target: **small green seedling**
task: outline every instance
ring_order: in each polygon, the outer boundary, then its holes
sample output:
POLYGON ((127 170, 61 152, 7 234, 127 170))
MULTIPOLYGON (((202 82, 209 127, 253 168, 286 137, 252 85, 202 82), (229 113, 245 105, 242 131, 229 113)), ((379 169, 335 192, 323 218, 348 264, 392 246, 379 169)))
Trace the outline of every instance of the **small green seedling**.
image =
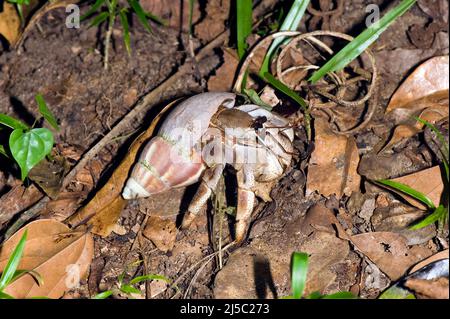
POLYGON ((27 6, 30 4, 30 0, 6 0, 9 2, 15 4, 20 19, 23 26, 24 21, 23 10, 23 6, 27 6))
MULTIPOLYGON (((378 180, 377 183, 405 194, 419 201, 425 205, 430 213, 426 218, 410 227, 411 229, 416 230, 438 222, 439 229, 442 230, 448 221, 449 212, 448 199, 448 191, 444 192, 444 197, 440 204, 437 208, 429 197, 424 194, 404 184, 390 180, 378 180)), ((442 155, 445 180, 444 179, 445 189, 447 189, 450 183, 449 176, 449 147, 441 133, 435 126, 430 123, 419 118, 415 119, 428 127, 434 132, 442 144, 442 148, 440 151, 442 155)))
MULTIPOLYGON (((9 136, 9 150, 12 156, 19 166, 21 170, 21 177, 23 181, 26 178, 30 170, 40 162, 48 155, 49 155, 53 147, 54 141, 53 133, 48 128, 33 128, 39 119, 35 122, 31 128, 24 123, 5 114, 0 114, 0 124, 1 124, 13 130, 12 131, 9 136)), ((42 116, 55 130, 60 130, 59 129, 56 119, 50 111, 41 95, 37 94, 35 98, 38 106, 39 111, 42 116)), ((4 146, 1 146, 0 153, 9 157, 7 152, 4 146)))
POLYGON ((0 299, 14 299, 14 297, 4 292, 5 289, 12 283, 26 274, 31 274, 40 286, 42 284, 42 280, 39 274, 33 271, 27 270, 16 270, 19 264, 22 257, 25 246, 27 235, 27 231, 25 231, 20 240, 8 260, 7 264, 2 273, 0 277, 0 299))
POLYGON ((308 254, 301 252, 294 252, 292 256, 291 263, 291 281, 292 295, 282 298, 285 299, 350 299, 354 299, 356 298, 352 293, 348 292, 338 292, 333 294, 327 295, 323 295, 318 292, 314 292, 304 297, 304 290, 306 286, 309 258, 308 254))
MULTIPOLYGON (((125 282, 124 278, 129 267, 136 266, 142 262, 139 259, 138 261, 127 266, 124 270, 119 276, 117 280, 117 288, 113 288, 113 289, 102 292, 91 298, 94 299, 105 299, 113 295, 116 295, 122 293, 126 294, 129 298, 133 298, 133 294, 142 295, 141 291, 134 286, 135 285, 144 281, 159 280, 163 281, 170 285, 171 280, 161 275, 153 274, 149 274, 135 277, 129 281, 125 282)), ((176 286, 175 289, 179 289, 176 286)))
POLYGON ((150 34, 152 31, 148 19, 150 19, 158 23, 165 25, 165 21, 149 12, 146 12, 141 6, 138 0, 127 0, 129 7, 122 7, 118 5, 118 0, 97 0, 92 6, 79 20, 84 20, 93 15, 95 12, 99 11, 97 15, 92 20, 89 27, 97 26, 106 21, 108 21, 108 26, 104 44, 104 68, 108 69, 109 54, 109 50, 113 27, 118 16, 123 29, 123 41, 128 54, 131 55, 130 35, 129 28, 129 12, 134 12, 140 22, 150 34))

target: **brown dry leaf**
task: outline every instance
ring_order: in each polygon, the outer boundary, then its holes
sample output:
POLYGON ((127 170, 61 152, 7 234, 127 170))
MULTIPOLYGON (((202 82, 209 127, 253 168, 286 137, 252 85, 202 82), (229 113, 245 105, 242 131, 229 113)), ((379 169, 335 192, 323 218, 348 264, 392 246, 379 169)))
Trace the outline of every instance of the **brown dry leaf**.
POLYGON ((317 190, 321 195, 328 196, 334 194, 339 198, 344 194, 349 195, 354 191, 359 191, 360 177, 357 172, 359 160, 359 156, 356 144, 354 138, 336 134, 332 131, 327 121, 323 118, 317 117, 314 122, 315 134, 315 148, 311 156, 308 172, 306 190, 307 196, 317 190))
POLYGON ((71 225, 78 225, 88 220, 88 224, 92 226, 91 232, 104 237, 108 236, 114 228, 125 205, 126 201, 121 197, 121 192, 129 174, 129 170, 135 162, 137 154, 142 144, 148 140, 152 135, 156 126, 163 115, 176 101, 174 101, 166 106, 155 118, 148 129, 143 133, 133 142, 127 155, 115 170, 108 181, 95 195, 90 202, 66 221, 71 225))
MULTIPOLYGON (((444 187, 442 178, 440 166, 435 166, 430 168, 411 174, 403 176, 398 178, 392 179, 393 181, 408 185, 410 187, 424 194, 432 200, 436 207, 439 205, 444 187)), ((426 206, 420 202, 409 196, 400 192, 397 193, 411 204, 421 209, 426 209, 426 206)))
POLYGON ((432 94, 442 91, 449 91, 449 56, 438 56, 430 59, 418 66, 414 71, 402 84, 393 95, 386 110, 386 114, 396 108, 401 108, 411 102, 432 94))
POLYGON ((19 38, 20 34, 20 19, 14 4, 4 1, 2 3, 2 9, 3 9, 0 13, 0 35, 4 37, 8 41, 11 46, 13 46, 19 38))
POLYGON ((143 231, 143 235, 147 238, 152 241, 159 250, 166 252, 172 250, 174 246, 176 238, 177 232, 176 224, 174 218, 165 218, 157 216, 149 216, 147 223, 143 231))
POLYGON ((42 219, 50 218, 59 221, 66 220, 67 216, 71 216, 79 207, 80 203, 86 195, 86 192, 64 192, 59 195, 58 199, 48 202, 44 209, 40 215, 42 219))
POLYGON ((449 279, 442 277, 432 280, 418 279, 412 278, 407 280, 404 285, 408 288, 414 291, 417 296, 418 294, 420 298, 433 299, 449 299, 449 279))
POLYGON ((40 187, 50 198, 55 199, 59 194, 63 181, 65 174, 69 168, 67 163, 64 157, 57 155, 53 155, 51 160, 46 159, 42 161, 30 170, 28 177, 40 187))
POLYGON ((415 272, 429 264, 442 259, 448 259, 449 257, 449 250, 447 249, 445 250, 435 254, 428 258, 422 261, 417 264, 411 269, 409 273, 411 274, 415 272))
POLYGON ((29 224, 20 230, 4 243, 0 252, 0 272, 5 267, 9 257, 21 238, 26 229, 28 233, 24 252, 18 268, 24 270, 32 270, 38 273, 43 279, 43 284, 39 286, 31 275, 26 275, 20 278, 7 287, 4 292, 18 298, 44 297, 53 298, 60 298, 66 291, 76 287, 81 279, 86 277, 94 252, 94 242, 90 233, 82 232, 72 232, 66 225, 54 220, 37 220, 29 224))
POLYGON ((228 92, 232 90, 234 78, 239 64, 239 60, 235 51, 230 49, 223 49, 223 57, 224 61, 222 65, 217 70, 215 75, 211 76, 208 82, 208 90, 211 91, 224 92, 228 92))
POLYGON ((402 236, 398 234, 390 232, 370 232, 351 236, 351 240, 357 249, 365 255, 383 271, 392 280, 397 280, 414 264, 430 255, 431 251, 425 248, 418 246, 413 246, 412 248, 408 248, 406 239, 402 236))
POLYGON ((35 186, 31 184, 28 188, 22 185, 17 185, 12 188, 9 192, 0 197, 0 229, 3 224, 9 221, 13 216, 32 205, 36 202, 43 197, 43 193, 35 186))
POLYGON ((379 153, 383 153, 383 152, 392 148, 401 142, 413 136, 421 131, 421 130, 414 126, 406 124, 401 124, 397 126, 396 126, 388 143, 381 149, 379 153))

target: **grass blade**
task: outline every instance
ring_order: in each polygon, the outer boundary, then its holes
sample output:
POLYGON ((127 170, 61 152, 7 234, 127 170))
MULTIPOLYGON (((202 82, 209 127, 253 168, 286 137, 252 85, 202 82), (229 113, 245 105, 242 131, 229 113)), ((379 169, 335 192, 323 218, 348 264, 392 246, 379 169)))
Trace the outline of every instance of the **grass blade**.
POLYGON ((19 242, 12 253, 5 268, 4 269, 2 274, 0 278, 0 291, 2 291, 11 281, 13 279, 22 256, 24 249, 27 236, 27 229, 25 231, 21 238, 19 242))
POLYGON ((96 0, 96 1, 86 13, 80 17, 80 21, 82 21, 84 20, 98 10, 102 5, 105 1, 106 0, 96 0))
POLYGON ((35 97, 38 107, 39 111, 41 114, 45 119, 55 130, 59 131, 59 127, 56 119, 48 107, 42 95, 38 93, 35 97))
POLYGON ((10 295, 5 293, 1 291, 0 292, 0 299, 16 299, 10 295))
POLYGON ((250 100, 255 104, 269 111, 273 110, 272 109, 272 107, 264 102, 260 97, 256 91, 252 89, 243 89, 243 93, 247 95, 250 100))
POLYGON ((353 294, 350 292, 338 292, 329 295, 325 295, 320 299, 356 299, 357 297, 353 294))
POLYGON ((11 283, 12 283, 17 280, 23 276, 27 274, 31 275, 35 281, 38 285, 39 286, 43 285, 43 280, 40 274, 37 272, 33 270, 17 270, 14 275, 10 282, 11 283))
POLYGON ((167 277, 160 275, 152 274, 148 274, 150 275, 145 275, 136 277, 131 280, 130 283, 132 285, 143 281, 154 280, 161 280, 166 282, 168 283, 172 282, 167 277))
POLYGON ((142 294, 142 292, 138 289, 128 284, 124 284, 126 285, 122 285, 120 288, 121 291, 127 294, 131 294, 133 293, 138 294, 142 294))
POLYGON ((161 25, 166 26, 169 24, 168 21, 158 16, 153 14, 150 12, 145 12, 146 16, 151 20, 161 25))
POLYGON ((306 283, 307 274, 308 268, 308 256, 306 253, 298 252, 294 252, 292 256, 291 273, 292 290, 294 299, 299 299, 302 297, 306 283))
POLYGON ((309 112, 308 105, 299 95, 277 79, 270 73, 266 72, 263 78, 265 80, 275 88, 291 98, 300 105, 303 110, 305 118, 305 128, 307 135, 309 141, 311 138, 311 125, 310 127, 311 120, 309 112))
MULTIPOLYGON (((306 9, 309 4, 310 0, 295 0, 290 9, 287 15, 280 28, 280 31, 296 31, 306 9)), ((260 75, 263 75, 267 72, 269 72, 269 65, 272 58, 273 54, 279 46, 287 37, 279 37, 274 39, 268 50, 266 54, 260 70, 260 75)))
POLYGON ((318 70, 312 74, 312 75, 308 80, 313 83, 315 83, 325 75, 330 72, 341 70, 348 64, 356 58, 375 41, 377 40, 381 33, 385 31, 394 21, 408 10, 417 0, 403 0, 400 4, 391 10, 378 21, 366 29, 353 40, 349 43, 318 70))
POLYGON ((241 59, 245 54, 247 47, 246 41, 247 37, 251 34, 252 26, 252 0, 236 0, 237 20, 237 48, 239 59, 241 59))
POLYGON ((102 292, 98 294, 91 298, 94 299, 105 299, 112 295, 113 293, 113 291, 109 290, 102 292))
POLYGON ((128 0, 129 5, 130 5, 136 14, 138 18, 138 19, 144 27, 149 33, 153 33, 152 32, 151 28, 147 20, 147 15, 143 9, 140 4, 137 0, 128 0))
POLYGON ((120 20, 123 30, 124 34, 123 37, 125 46, 128 54, 129 56, 131 55, 130 36, 129 29, 129 25, 127 15, 127 9, 123 9, 119 11, 120 20))
POLYGON ((412 197, 426 205, 427 207, 431 209, 435 209, 435 206, 433 202, 424 194, 404 184, 390 180, 378 180, 377 183, 387 186, 393 189, 408 195, 412 197))
POLYGON ((107 12, 101 12, 92 20, 88 28, 96 26, 102 23, 103 22, 108 18, 110 14, 107 12))
POLYGON ((448 212, 446 208, 442 205, 439 206, 439 207, 434 210, 435 211, 426 217, 426 218, 410 227, 411 230, 415 230, 423 228, 429 225, 433 224, 437 221, 443 220, 446 218, 446 214, 448 214, 448 212))
POLYGON ((24 123, 5 114, 0 114, 0 123, 13 129, 19 129, 26 130, 30 128, 25 124, 24 123))

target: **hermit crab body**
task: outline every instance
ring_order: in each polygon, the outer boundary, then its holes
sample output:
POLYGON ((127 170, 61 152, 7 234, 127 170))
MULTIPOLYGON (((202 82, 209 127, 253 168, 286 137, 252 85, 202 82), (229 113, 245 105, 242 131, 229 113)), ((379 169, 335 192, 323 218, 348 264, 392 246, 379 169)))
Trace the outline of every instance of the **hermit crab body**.
POLYGON ((183 227, 188 227, 215 189, 226 164, 233 166, 236 171, 238 190, 236 221, 236 241, 240 241, 245 237, 255 201, 255 193, 265 201, 270 200, 269 193, 273 185, 282 175, 291 162, 294 133, 287 120, 256 105, 248 104, 240 106, 235 106, 236 95, 232 93, 202 93, 189 98, 176 106, 163 123, 157 135, 149 141, 143 150, 128 179, 122 194, 125 199, 147 197, 173 188, 187 186, 201 181, 197 192, 193 199, 183 220, 183 227))

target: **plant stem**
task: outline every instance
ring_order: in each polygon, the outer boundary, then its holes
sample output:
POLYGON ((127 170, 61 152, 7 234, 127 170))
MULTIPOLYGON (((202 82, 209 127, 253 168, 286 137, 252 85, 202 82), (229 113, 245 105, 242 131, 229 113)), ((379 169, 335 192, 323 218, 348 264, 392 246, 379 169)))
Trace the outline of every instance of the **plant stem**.
POLYGON ((108 69, 109 55, 109 49, 113 28, 115 17, 115 16, 111 11, 110 13, 108 25, 108 28, 105 39, 104 46, 104 69, 106 70, 108 69))

